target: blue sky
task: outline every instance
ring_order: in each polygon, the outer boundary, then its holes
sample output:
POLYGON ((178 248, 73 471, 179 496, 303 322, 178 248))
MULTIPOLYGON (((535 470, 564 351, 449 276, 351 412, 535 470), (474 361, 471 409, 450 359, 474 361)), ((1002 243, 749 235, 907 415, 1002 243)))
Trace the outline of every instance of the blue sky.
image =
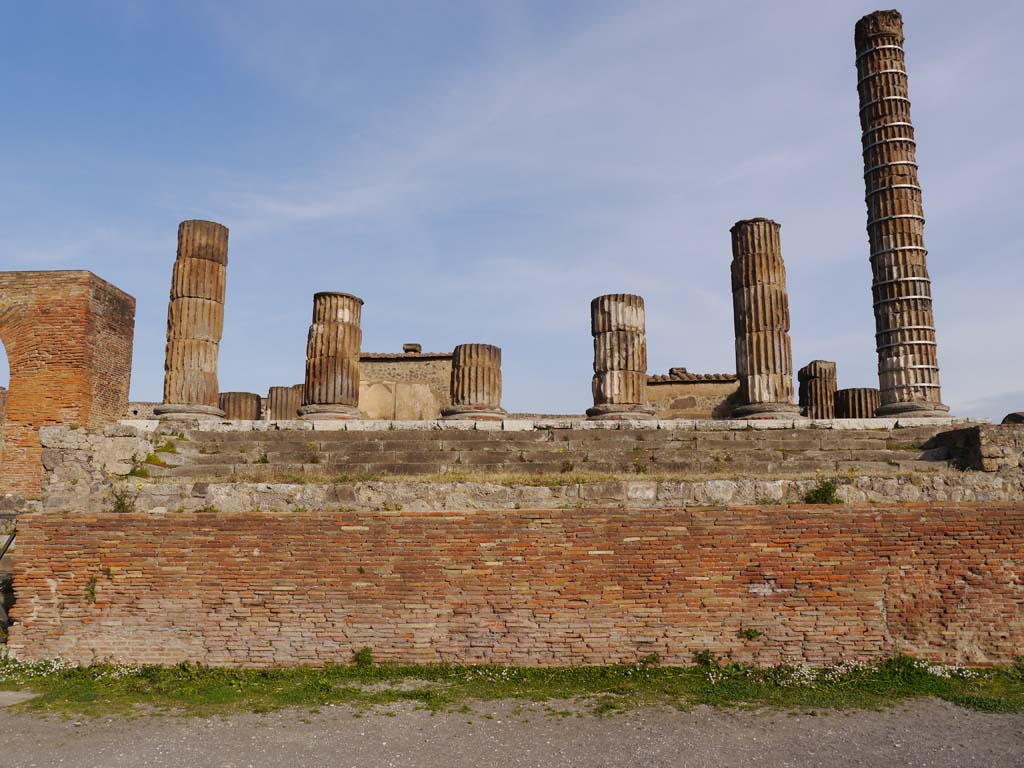
MULTIPOLYGON (((463 342, 494 342, 504 349, 504 406, 513 411, 580 412, 590 404, 589 299, 605 292, 639 292, 647 302, 650 370, 734 371, 729 227, 742 217, 767 216, 780 220, 789 287, 795 368, 814 358, 837 360, 840 386, 877 386, 853 48, 853 23, 876 6, 857 2, 382 2, 193 2, 126 0, 5 2, 1 33, 0 270, 89 269, 138 298, 132 399, 160 399, 167 299, 177 223, 186 218, 213 218, 231 228, 226 321, 220 359, 221 389, 258 391, 301 381, 312 294, 319 290, 351 291, 364 298, 364 351, 392 351, 408 340, 439 351, 463 342)), ((1024 408, 1022 201, 1024 197, 1024 59, 1018 39, 1024 4, 904 2, 906 43, 927 224, 944 400, 957 414, 996 417, 1024 408)))

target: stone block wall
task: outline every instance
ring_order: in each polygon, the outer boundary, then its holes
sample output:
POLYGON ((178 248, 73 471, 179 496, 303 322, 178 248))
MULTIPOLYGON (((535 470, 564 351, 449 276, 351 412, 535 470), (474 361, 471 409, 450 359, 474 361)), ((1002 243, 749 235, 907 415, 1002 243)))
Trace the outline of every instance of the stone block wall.
POLYGON ((362 418, 412 420, 437 418, 445 407, 451 405, 450 386, 452 367, 452 353, 407 352, 403 353, 363 353, 360 357, 360 380, 359 409, 362 418))
POLYGON ((72 510, 29 513, 21 518, 10 651, 19 659, 63 658, 76 662, 173 663, 186 660, 221 665, 261 667, 348 661, 364 645, 383 661, 555 665, 633 662, 654 653, 666 664, 687 664, 702 649, 742 662, 826 664, 906 653, 943 663, 1008 664, 1024 645, 1024 502, 1006 503, 820 507, 683 508, 635 511, 603 508, 463 512, 335 511, 84 514, 72 510), (763 633, 754 640, 741 635, 747 629, 763 633))
POLYGON ((1024 468, 1024 425, 983 425, 965 431, 963 438, 967 453, 966 466, 971 469, 1008 474, 1019 474, 1024 468))
POLYGON ((656 409, 656 417, 664 419, 727 419, 735 406, 739 404, 739 381, 732 375, 710 378, 717 375, 712 374, 707 378, 683 378, 670 376, 649 376, 647 386, 647 402, 656 409))
POLYGON ((87 271, 57 271, 49 272, 0 272, 0 337, 9 358, 10 382, 0 459, 0 492, 36 499, 40 494, 43 471, 38 433, 43 425, 73 424, 85 427, 98 427, 120 419, 126 412, 130 377, 135 303, 133 298, 87 271))

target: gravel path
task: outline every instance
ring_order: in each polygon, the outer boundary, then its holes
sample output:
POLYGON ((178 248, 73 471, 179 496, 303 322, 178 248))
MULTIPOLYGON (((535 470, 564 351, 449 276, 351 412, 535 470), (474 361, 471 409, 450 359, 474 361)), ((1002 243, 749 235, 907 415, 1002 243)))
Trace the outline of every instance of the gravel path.
POLYGON ((152 716, 75 721, 24 715, 0 710, 0 764, 5 768, 72 766, 76 768, 120 768, 128 765, 149 768, 303 768, 466 767, 509 768, 577 766, 628 766, 632 768, 756 766, 760 768, 899 766, 1014 768, 1024 767, 1024 715, 994 715, 971 712, 940 701, 918 701, 887 712, 860 712, 820 715, 715 710, 703 707, 684 713, 658 707, 610 717, 553 715, 544 705, 519 706, 508 702, 478 705, 471 714, 440 714, 404 709, 358 717, 348 708, 326 708, 317 714, 295 711, 205 719, 152 716))

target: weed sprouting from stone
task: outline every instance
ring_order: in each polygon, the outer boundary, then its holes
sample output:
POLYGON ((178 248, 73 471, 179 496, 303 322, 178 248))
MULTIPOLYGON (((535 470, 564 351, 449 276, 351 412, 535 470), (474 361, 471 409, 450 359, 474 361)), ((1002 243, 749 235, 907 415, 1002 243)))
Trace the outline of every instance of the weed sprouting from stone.
POLYGON ((838 486, 833 480, 821 479, 811 488, 804 495, 804 502, 808 504, 842 504, 843 500, 837 495, 838 486))

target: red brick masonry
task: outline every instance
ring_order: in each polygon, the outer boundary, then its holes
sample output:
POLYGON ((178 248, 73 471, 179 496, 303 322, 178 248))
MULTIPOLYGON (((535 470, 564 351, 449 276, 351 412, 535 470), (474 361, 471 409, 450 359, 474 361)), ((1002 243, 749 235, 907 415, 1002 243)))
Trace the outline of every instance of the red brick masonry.
POLYGON ((905 652, 939 662, 1006 663, 1024 651, 1024 503, 836 507, 714 508, 649 511, 593 509, 453 513, 362 512, 117 514, 34 513, 19 517, 19 555, 14 576, 17 598, 9 646, 17 657, 171 663, 188 660, 220 665, 263 666, 350 660, 353 650, 369 645, 377 660, 558 665, 630 662, 656 652, 665 664, 690 664, 694 652, 706 649, 739 661, 829 663, 905 652), (742 629, 758 629, 764 636, 750 640, 740 636, 742 629))
POLYGON ((0 272, 0 338, 9 358, 10 386, 6 407, 6 420, 0 441, 0 494, 13 493, 29 498, 39 498, 43 474, 39 428, 62 423, 92 428, 109 424, 126 414, 132 357, 135 299, 88 271, 28 271, 24 272, 0 272))

